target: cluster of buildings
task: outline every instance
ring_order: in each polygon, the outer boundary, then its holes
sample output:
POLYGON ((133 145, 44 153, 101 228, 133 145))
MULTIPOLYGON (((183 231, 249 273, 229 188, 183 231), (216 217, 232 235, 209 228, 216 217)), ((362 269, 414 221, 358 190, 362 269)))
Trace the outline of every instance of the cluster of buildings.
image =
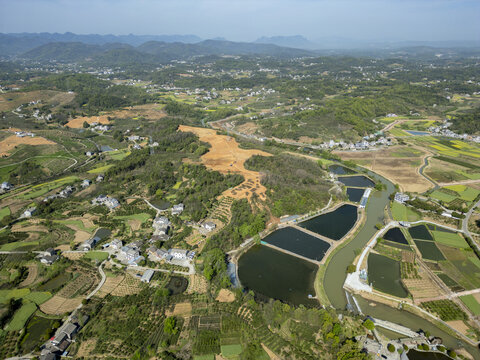
POLYGON ((116 239, 109 244, 110 249, 117 251, 117 259, 123 263, 130 266, 138 266, 141 262, 145 260, 145 257, 141 255, 140 251, 142 246, 143 246, 143 242, 138 240, 129 244, 124 246, 120 240, 116 239))
MULTIPOLYGON (((377 131, 377 133, 365 136, 362 140, 354 143, 349 143, 342 141, 337 142, 333 140, 320 144, 317 148, 324 149, 331 149, 338 148, 344 150, 366 150, 380 146, 389 146, 393 144, 392 139, 383 136, 383 133, 377 131)), ((311 146, 312 148, 316 148, 316 146, 311 146)))
POLYGON ((458 134, 449 129, 449 128, 452 124, 452 123, 445 120, 442 125, 438 126, 432 126, 428 128, 428 130, 431 134, 431 135, 448 137, 460 139, 471 141, 478 143, 480 143, 480 136, 475 136, 467 134, 458 134))
POLYGON ((6 182, 2 182, 0 186, 0 193, 4 193, 9 191, 13 189, 14 187, 13 185, 8 182, 4 181, 6 182))
POLYGON ((42 264, 49 265, 53 264, 53 263, 59 259, 59 255, 58 255, 56 250, 52 248, 48 248, 37 256, 42 264))
POLYGON ((68 355, 67 349, 71 344, 74 340, 74 338, 81 328, 87 323, 89 319, 88 315, 83 315, 80 320, 76 316, 72 316, 70 320, 66 321, 61 327, 59 327, 54 336, 43 345, 41 351, 40 360, 54 360, 68 355))
POLYGON ((104 132, 108 131, 112 128, 110 127, 112 126, 104 124, 100 124, 96 122, 92 122, 90 125, 89 130, 93 131, 97 131, 104 132))
POLYGON ((159 249, 154 246, 152 246, 147 249, 147 253, 149 260, 156 262, 165 261, 165 262, 177 265, 185 265, 186 262, 192 261, 195 255, 195 251, 191 251, 183 249, 174 248, 168 249, 170 250, 159 249))
POLYGON ((101 239, 100 237, 96 236, 93 237, 88 239, 83 242, 78 248, 79 250, 84 251, 88 251, 92 250, 101 239))
POLYGON ((168 235, 171 225, 171 223, 168 218, 164 216, 159 216, 161 217, 156 217, 153 221, 152 228, 153 226, 154 230, 152 237, 152 241, 166 241, 171 237, 168 235))
POLYGON ((410 199, 409 195, 403 193, 397 192, 394 196, 394 201, 398 202, 399 203, 403 204, 408 201, 410 200, 410 199))
POLYGON ((31 132, 19 131, 15 131, 15 134, 16 136, 21 138, 29 136, 31 137, 35 137, 35 134, 31 132))
POLYGON ((120 204, 118 200, 115 198, 103 195, 99 195, 99 196, 93 199, 92 201, 92 205, 103 205, 107 206, 110 210, 117 208, 120 204))
POLYGON ((43 202, 47 202, 54 199, 59 198, 66 198, 70 196, 75 190, 75 188, 74 187, 69 185, 66 188, 55 194, 50 195, 45 198, 44 198, 43 202))

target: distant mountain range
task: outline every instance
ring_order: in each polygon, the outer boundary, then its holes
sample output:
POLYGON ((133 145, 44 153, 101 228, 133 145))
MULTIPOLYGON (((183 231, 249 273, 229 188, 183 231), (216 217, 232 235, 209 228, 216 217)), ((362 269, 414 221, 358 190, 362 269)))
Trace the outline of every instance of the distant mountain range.
POLYGON ((402 57, 419 56, 427 58, 456 54, 479 54, 480 42, 423 42, 419 41, 403 42, 362 42, 341 38, 325 38, 311 41, 300 35, 287 36, 262 37, 252 42, 234 42, 219 38, 204 40, 194 35, 81 35, 70 33, 17 33, 15 34, 0 34, 0 57, 9 58, 20 58, 38 61, 82 62, 86 61, 112 65, 118 65, 130 63, 148 63, 152 64, 174 60, 183 60, 196 56, 249 55, 284 57, 296 57, 326 55, 349 55, 383 57, 402 57))

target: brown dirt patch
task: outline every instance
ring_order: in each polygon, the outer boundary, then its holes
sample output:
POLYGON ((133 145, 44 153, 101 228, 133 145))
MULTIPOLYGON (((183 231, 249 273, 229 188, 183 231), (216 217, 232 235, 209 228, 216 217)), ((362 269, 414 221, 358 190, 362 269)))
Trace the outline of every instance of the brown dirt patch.
POLYGON ((187 291, 188 294, 194 293, 198 293, 201 294, 206 293, 208 288, 208 284, 206 280, 202 275, 198 274, 192 274, 194 275, 190 275, 190 279, 189 284, 187 291))
POLYGON ((377 150, 373 151, 339 151, 334 153, 342 158, 342 160, 352 160, 385 177, 398 184, 401 191, 423 193, 434 186, 419 173, 419 169, 423 164, 423 159, 427 154, 423 154, 416 156, 406 156, 404 157, 394 156, 394 152, 402 151, 404 147, 395 146, 388 149, 377 150))
POLYGON ((469 327, 461 320, 456 320, 454 321, 447 321, 446 323, 454 329, 463 334, 467 336, 469 327))
POLYGON ((86 254, 82 252, 65 252, 61 254, 63 255, 62 256, 70 260, 78 260, 84 256, 86 254))
POLYGON ((110 294, 124 281, 125 277, 126 276, 120 275, 119 276, 113 277, 107 277, 105 282, 96 295, 102 298, 103 298, 109 294, 110 294))
POLYGON ((97 339, 91 339, 91 338, 81 342, 76 354, 76 358, 88 357, 90 354, 95 348, 97 341, 97 339))
POLYGON ((55 145, 56 143, 39 136, 32 137, 28 136, 23 137, 19 137, 15 135, 12 135, 0 141, 0 156, 3 157, 9 156, 9 153, 19 145, 30 145, 34 146, 41 145, 55 145))
POLYGON ((76 308, 81 304, 83 297, 78 297, 69 299, 58 295, 56 295, 44 303, 40 305, 40 310, 47 314, 56 315, 64 314, 64 313, 73 311, 76 308))
POLYGON ((88 232, 80 230, 77 230, 75 234, 75 236, 74 240, 73 240, 76 244, 81 243, 90 238, 91 235, 88 232))
POLYGON ((473 294, 474 298, 479 302, 480 302, 480 293, 477 293, 473 294))
POLYGON ((142 288, 140 280, 137 279, 131 276, 125 276, 122 282, 118 284, 118 285, 113 291, 112 289, 111 295, 116 296, 120 296, 131 295, 136 294, 140 292, 142 288))
POLYGON ((99 124, 110 124, 110 122, 107 115, 103 115, 99 116, 83 117, 78 117, 69 121, 65 126, 65 127, 74 128, 81 128, 83 127, 83 123, 86 122, 89 124, 95 123, 95 122, 99 124))
POLYGON ((35 279, 37 278, 38 272, 38 268, 37 264, 30 264, 27 266, 28 270, 28 274, 26 278, 19 284, 19 287, 25 287, 34 283, 35 279))
POLYGON ((211 147, 209 151, 201 157, 203 163, 206 167, 224 174, 233 173, 240 174, 246 180, 236 187, 225 191, 221 196, 228 196, 237 199, 245 198, 251 200, 252 194, 256 193, 261 200, 266 200, 266 189, 260 182, 260 173, 245 169, 244 164, 252 155, 272 156, 271 154, 258 150, 248 150, 239 148, 239 145, 233 137, 222 135, 218 135, 215 130, 181 125, 178 130, 185 132, 191 132, 198 136, 201 141, 210 143, 211 147))
POLYGON ((128 224, 132 230, 132 231, 136 231, 140 230, 142 224, 141 221, 133 219, 131 219, 127 221, 128 224))
POLYGON ((165 313, 166 316, 187 316, 191 315, 192 310, 192 306, 190 302, 182 302, 184 303, 179 303, 175 304, 173 311, 169 310, 166 310, 165 313))
POLYGON ((229 303, 234 301, 235 299, 235 294, 231 291, 227 289, 221 289, 216 299, 218 301, 224 303, 229 303))
POLYGON ((46 232, 48 231, 47 228, 41 225, 21 226, 23 225, 20 225, 16 224, 12 226, 12 231, 15 232, 46 232))

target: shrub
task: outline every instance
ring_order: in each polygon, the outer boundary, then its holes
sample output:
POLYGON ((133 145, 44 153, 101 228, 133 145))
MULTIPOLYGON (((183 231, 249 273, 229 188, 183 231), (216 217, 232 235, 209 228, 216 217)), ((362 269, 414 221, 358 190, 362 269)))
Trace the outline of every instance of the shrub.
POLYGON ((388 344, 387 347, 388 351, 392 353, 395 351, 395 346, 392 344, 388 344))

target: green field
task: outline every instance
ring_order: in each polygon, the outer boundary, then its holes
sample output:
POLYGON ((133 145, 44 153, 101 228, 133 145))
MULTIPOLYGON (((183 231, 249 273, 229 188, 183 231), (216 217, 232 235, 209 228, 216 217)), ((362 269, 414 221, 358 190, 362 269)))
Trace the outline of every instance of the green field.
POLYGON ((105 260, 108 258, 108 254, 107 252, 95 251, 88 251, 84 256, 84 258, 101 261, 105 260))
POLYGON ((394 201, 391 208, 393 219, 397 221, 407 221, 412 222, 417 221, 421 219, 420 215, 410 208, 406 206, 395 201, 394 201))
POLYGON ((461 300, 475 316, 480 315, 480 305, 473 295, 466 295, 460 297, 461 300))
POLYGON ((417 247, 421 253, 423 259, 438 261, 445 260, 445 258, 434 242, 430 241, 414 240, 415 243, 417 247))
POLYGON ((9 207, 6 206, 0 209, 0 220, 4 218, 6 216, 11 214, 9 207))
POLYGON ((26 303, 19 309, 15 313, 12 319, 6 327, 5 329, 8 331, 18 331, 23 329, 26 323, 31 316, 37 309, 36 305, 33 303, 26 303))
POLYGON ((50 292, 42 292, 36 291, 32 292, 27 288, 24 289, 0 290, 0 303, 5 303, 12 298, 19 299, 21 298, 29 301, 39 305, 48 300, 52 296, 50 292))
POLYGON ((86 171, 91 174, 102 174, 104 173, 113 166, 111 163, 110 165, 106 165, 93 169, 86 171))
POLYGON ((466 249, 470 248, 468 244, 462 236, 457 233, 452 233, 441 231, 432 231, 433 236, 435 241, 445 245, 458 248, 466 249))
POLYGON ((242 350, 242 346, 239 344, 235 344, 231 345, 222 345, 221 348, 221 352, 222 356, 228 358, 233 356, 237 356, 241 354, 242 350))
POLYGON ((147 220, 151 218, 151 215, 146 213, 140 213, 136 214, 121 216, 117 216, 113 217, 116 219, 123 220, 137 220, 143 223, 147 221, 147 220))
POLYGON ((122 160, 126 157, 131 154, 131 152, 127 150, 116 150, 118 151, 113 151, 108 153, 109 156, 114 160, 122 160))
POLYGON ((95 229, 95 227, 91 227, 89 228, 85 227, 84 223, 80 220, 72 220, 68 219, 66 220, 54 220, 54 222, 66 225, 72 225, 78 228, 79 229, 90 233, 91 232, 95 229))
POLYGON ((35 291, 30 293, 25 296, 24 295, 24 299, 29 300, 38 305, 39 305, 45 302, 51 298, 52 296, 53 295, 49 292, 39 292, 35 291))
POLYGON ((215 360, 215 354, 208 354, 204 355, 197 355, 192 358, 195 360, 215 360))
POLYGON ((39 242, 37 241, 29 241, 27 242, 14 242, 2 245, 2 246, 0 249, 0 251, 13 251, 22 247, 31 246, 35 246, 39 245, 39 242))
POLYGON ((69 176, 64 178, 59 179, 49 182, 33 186, 25 193, 19 196, 22 199, 33 199, 37 197, 45 194, 50 191, 55 189, 75 182, 80 179, 76 176, 69 176))

